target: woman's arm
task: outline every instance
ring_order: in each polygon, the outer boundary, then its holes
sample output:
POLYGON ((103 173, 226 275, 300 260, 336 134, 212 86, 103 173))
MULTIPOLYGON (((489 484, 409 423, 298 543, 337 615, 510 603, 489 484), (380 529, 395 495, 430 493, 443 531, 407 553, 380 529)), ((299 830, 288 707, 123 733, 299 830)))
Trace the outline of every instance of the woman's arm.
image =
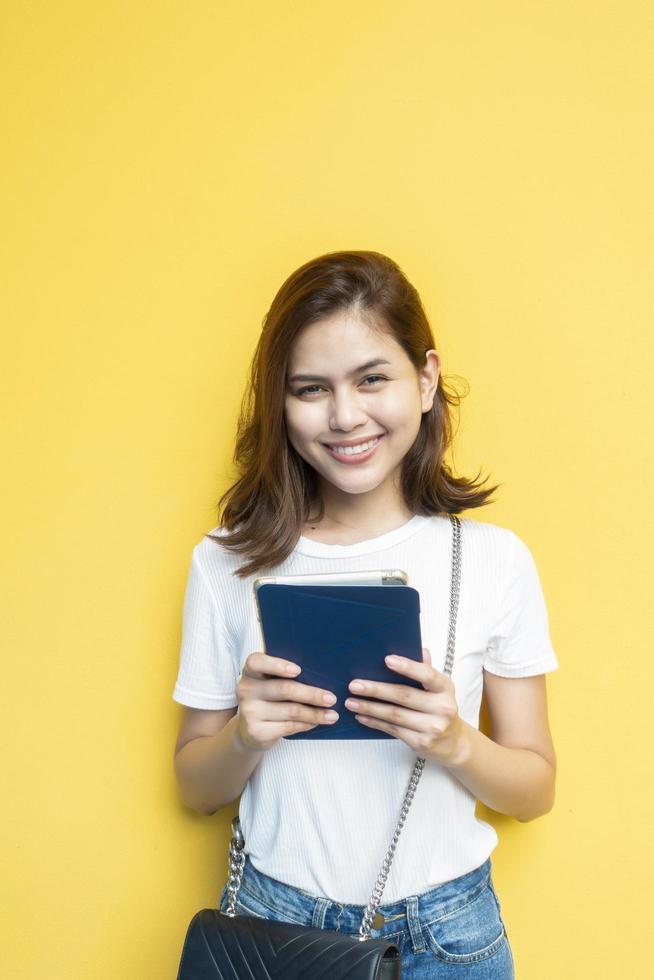
POLYGON ((182 802, 190 808, 205 815, 211 815, 240 796, 251 774, 260 760, 262 752, 249 750, 243 743, 238 733, 237 707, 220 710, 203 710, 185 707, 175 749, 174 768, 182 802))
POLYGON ((484 698, 488 709, 491 731, 491 739, 459 718, 460 736, 457 752, 446 766, 466 788, 488 807, 526 822, 549 812, 553 807, 555 796, 556 756, 549 727, 545 674, 521 678, 504 678, 484 670, 484 698))
POLYGON ((554 804, 556 760, 548 723, 545 674, 521 678, 504 678, 484 670, 484 694, 490 717, 492 738, 487 737, 460 717, 456 700, 455 686, 450 675, 432 668, 430 651, 423 647, 423 663, 397 656, 386 656, 385 661, 389 668, 422 684, 422 691, 409 686, 356 678, 348 685, 355 697, 346 699, 344 704, 361 724, 388 732, 402 739, 418 755, 444 765, 478 799, 496 811, 527 821, 548 812, 554 804), (382 700, 358 701, 361 694, 382 700))

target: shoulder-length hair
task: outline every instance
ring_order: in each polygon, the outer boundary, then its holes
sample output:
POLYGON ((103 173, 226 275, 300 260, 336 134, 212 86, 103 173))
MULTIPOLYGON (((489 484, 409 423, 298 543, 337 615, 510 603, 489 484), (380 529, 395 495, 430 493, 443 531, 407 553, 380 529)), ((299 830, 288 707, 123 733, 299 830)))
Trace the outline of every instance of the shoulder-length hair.
MULTIPOLYGON (((278 291, 263 322, 263 327, 250 367, 250 379, 242 400, 233 459, 240 476, 217 501, 222 535, 205 535, 248 559, 234 574, 244 577, 279 564, 287 558, 296 545, 306 521, 323 519, 324 511, 315 470, 296 452, 288 439, 285 418, 287 372, 292 344, 303 327, 339 311, 353 311, 397 339, 418 372, 425 364, 425 353, 436 346, 419 294, 394 261, 376 251, 333 251, 306 262, 288 277, 278 291)), ((501 483, 482 490, 482 482, 454 476, 442 460, 453 436, 451 409, 460 404, 461 396, 446 385, 441 372, 432 408, 422 416, 419 432, 402 465, 401 490, 408 509, 416 515, 446 514, 483 506, 501 483)))

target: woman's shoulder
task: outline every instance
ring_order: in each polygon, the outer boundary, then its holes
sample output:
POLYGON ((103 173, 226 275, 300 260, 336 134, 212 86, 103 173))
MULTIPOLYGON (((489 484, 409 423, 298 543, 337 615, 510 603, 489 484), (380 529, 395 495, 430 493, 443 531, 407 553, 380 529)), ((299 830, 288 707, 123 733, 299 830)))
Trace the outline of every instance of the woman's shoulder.
POLYGON ((506 555, 524 543, 514 530, 506 526, 466 516, 462 518, 462 533, 472 544, 481 548, 506 555))
POLYGON ((535 564, 534 556, 527 541, 515 531, 507 526, 465 517, 462 521, 462 534, 476 553, 486 559, 489 565, 513 566, 518 569, 531 566, 535 564))
POLYGON ((205 569, 210 568, 215 572, 221 573, 230 576, 242 562, 242 557, 224 546, 222 541, 230 533, 227 529, 220 525, 206 532, 193 548, 193 558, 201 564, 205 569))
POLYGON ((214 540, 218 539, 216 543, 220 544, 220 539, 226 537, 229 533, 228 529, 221 525, 219 525, 204 533, 203 540, 214 540))

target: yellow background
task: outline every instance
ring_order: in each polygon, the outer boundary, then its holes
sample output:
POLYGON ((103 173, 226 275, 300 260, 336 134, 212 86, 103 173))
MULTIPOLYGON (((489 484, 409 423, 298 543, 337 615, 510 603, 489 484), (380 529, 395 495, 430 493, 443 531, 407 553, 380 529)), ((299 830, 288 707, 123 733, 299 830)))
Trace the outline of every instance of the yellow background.
POLYGON ((3 176, 2 532, 3 654, 3 929, 0 973, 11 980, 174 979, 187 923, 198 908, 216 904, 224 882, 231 807, 209 819, 187 811, 178 800, 172 761, 180 709, 171 698, 178 662, 183 593, 192 547, 216 522, 215 501, 229 483, 235 422, 250 357, 267 307, 284 277, 306 260, 331 249, 370 248, 392 255, 416 284, 432 320, 446 371, 469 381, 454 457, 459 472, 474 475, 480 465, 503 485, 495 504, 467 516, 513 528, 530 546, 539 568, 561 669, 547 680, 559 766, 557 804, 549 815, 528 825, 479 809, 501 833, 493 870, 521 980, 642 978, 649 972, 652 801, 649 714, 652 688, 651 377, 653 290, 653 7, 648 2, 313 2, 307 3, 45 2, 5 4, 1 45, 3 176))

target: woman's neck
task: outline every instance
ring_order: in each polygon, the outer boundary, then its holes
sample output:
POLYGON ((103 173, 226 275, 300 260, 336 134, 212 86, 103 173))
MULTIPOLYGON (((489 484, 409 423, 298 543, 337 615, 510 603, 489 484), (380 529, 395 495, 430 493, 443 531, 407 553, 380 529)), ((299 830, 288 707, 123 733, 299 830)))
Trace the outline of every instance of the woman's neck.
POLYGON ((380 536, 406 524, 414 515, 405 508, 396 510, 388 511, 374 516, 369 514, 332 517, 326 513, 321 521, 307 521, 303 526, 301 532, 304 537, 321 543, 347 545, 356 543, 380 536))

